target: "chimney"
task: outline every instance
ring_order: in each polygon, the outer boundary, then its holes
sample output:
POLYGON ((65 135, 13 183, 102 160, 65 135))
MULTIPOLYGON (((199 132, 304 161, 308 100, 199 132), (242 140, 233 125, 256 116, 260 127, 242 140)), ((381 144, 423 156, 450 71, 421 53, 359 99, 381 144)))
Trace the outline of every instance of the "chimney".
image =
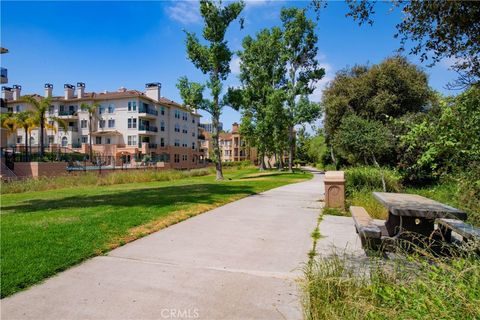
POLYGON ((74 86, 70 84, 64 84, 64 99, 72 99, 74 96, 74 86))
POLYGON ((11 87, 7 87, 3 86, 2 89, 2 99, 9 101, 13 99, 13 92, 11 87))
POLYGON ((44 93, 45 98, 52 97, 53 85, 49 83, 47 83, 44 85, 45 91, 45 95, 44 93))
POLYGON ((77 98, 80 99, 82 98, 85 92, 85 83, 81 82, 77 82, 77 98))
POLYGON ((21 86, 19 85, 13 85, 13 100, 15 101, 20 100, 21 94, 21 86))
POLYGON ((238 132, 239 126, 239 124, 235 122, 232 124, 232 132, 238 132))
POLYGON ((161 83, 155 82, 157 83, 148 83, 145 85, 146 89, 146 96, 156 101, 159 101, 161 96, 160 94, 161 88, 161 83))

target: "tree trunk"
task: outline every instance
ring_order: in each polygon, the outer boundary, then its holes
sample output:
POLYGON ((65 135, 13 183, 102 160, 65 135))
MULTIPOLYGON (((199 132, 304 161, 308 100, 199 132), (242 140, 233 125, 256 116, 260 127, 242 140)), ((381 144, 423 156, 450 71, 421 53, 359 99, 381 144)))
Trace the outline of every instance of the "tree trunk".
POLYGON ((28 128, 24 128, 25 130, 25 161, 27 162, 29 161, 28 152, 28 139, 29 141, 28 132, 28 128))
POLYGON ((92 121, 92 117, 90 114, 89 119, 89 159, 91 163, 92 161, 93 156, 92 143, 92 127, 91 125, 92 121))
POLYGON ((338 167, 337 163, 333 150, 333 146, 330 146, 330 151, 332 160, 334 163, 336 171, 337 169, 338 171, 338 167))
POLYGON ((293 172, 293 157, 295 145, 294 147, 294 129, 292 125, 289 129, 289 157, 288 170, 289 172, 293 172))
POLYGON ((282 150, 279 154, 279 170, 283 170, 284 166, 284 164, 283 157, 284 153, 282 150))
POLYGON ((40 157, 42 157, 43 159, 44 153, 44 132, 45 120, 45 116, 43 112, 40 115, 40 157))
POLYGON ((372 153, 372 158, 373 162, 378 169, 380 170, 382 182, 383 190, 383 192, 386 192, 386 184, 385 180, 384 173, 383 169, 381 168, 376 160, 375 156, 372 153))
POLYGON ((266 170, 265 161, 265 156, 264 152, 260 152, 260 156, 259 171, 263 171, 266 170))
MULTIPOLYGON (((219 115, 218 113, 214 113, 213 115, 212 113, 212 123, 213 129, 212 127, 213 132, 212 136, 213 140, 213 144, 214 152, 216 156, 216 180, 224 180, 222 168, 221 155, 221 151, 219 145, 219 136, 218 132, 219 120, 219 115)), ((217 96, 214 103, 218 106, 218 98, 217 96)))

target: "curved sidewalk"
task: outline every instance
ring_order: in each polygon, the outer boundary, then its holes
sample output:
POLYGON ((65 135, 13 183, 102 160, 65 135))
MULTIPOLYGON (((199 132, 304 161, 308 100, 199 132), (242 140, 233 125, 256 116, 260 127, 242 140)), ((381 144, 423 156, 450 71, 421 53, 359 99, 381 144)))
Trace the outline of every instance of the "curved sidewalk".
POLYGON ((239 200, 197 216, 111 251, 108 255, 96 257, 51 278, 41 284, 2 300, 1 305, 1 319, 302 319, 302 313, 295 281, 302 273, 302 266, 312 245, 311 233, 315 227, 320 211, 323 189, 322 176, 314 172, 314 178, 309 181, 285 186, 239 200))

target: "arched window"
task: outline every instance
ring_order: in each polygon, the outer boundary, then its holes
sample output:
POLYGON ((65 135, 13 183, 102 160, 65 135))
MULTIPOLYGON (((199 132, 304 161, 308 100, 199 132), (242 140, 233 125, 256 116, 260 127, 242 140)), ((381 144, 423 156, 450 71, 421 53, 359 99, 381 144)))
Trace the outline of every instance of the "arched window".
POLYGON ((68 143, 68 139, 67 137, 63 137, 61 141, 62 148, 63 147, 67 147, 68 143))

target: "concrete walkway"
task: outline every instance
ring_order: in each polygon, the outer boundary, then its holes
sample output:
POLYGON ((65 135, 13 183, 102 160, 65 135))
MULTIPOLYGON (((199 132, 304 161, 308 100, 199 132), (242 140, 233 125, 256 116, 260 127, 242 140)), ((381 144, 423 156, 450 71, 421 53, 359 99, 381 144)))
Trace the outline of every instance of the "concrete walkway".
POLYGON ((323 198, 322 176, 317 173, 312 180, 282 187, 237 201, 195 217, 114 250, 106 256, 95 257, 40 284, 1 301, 1 319, 302 319, 302 313, 295 279, 302 275, 302 268, 312 244, 311 233, 315 227, 322 203, 317 200, 323 198))

